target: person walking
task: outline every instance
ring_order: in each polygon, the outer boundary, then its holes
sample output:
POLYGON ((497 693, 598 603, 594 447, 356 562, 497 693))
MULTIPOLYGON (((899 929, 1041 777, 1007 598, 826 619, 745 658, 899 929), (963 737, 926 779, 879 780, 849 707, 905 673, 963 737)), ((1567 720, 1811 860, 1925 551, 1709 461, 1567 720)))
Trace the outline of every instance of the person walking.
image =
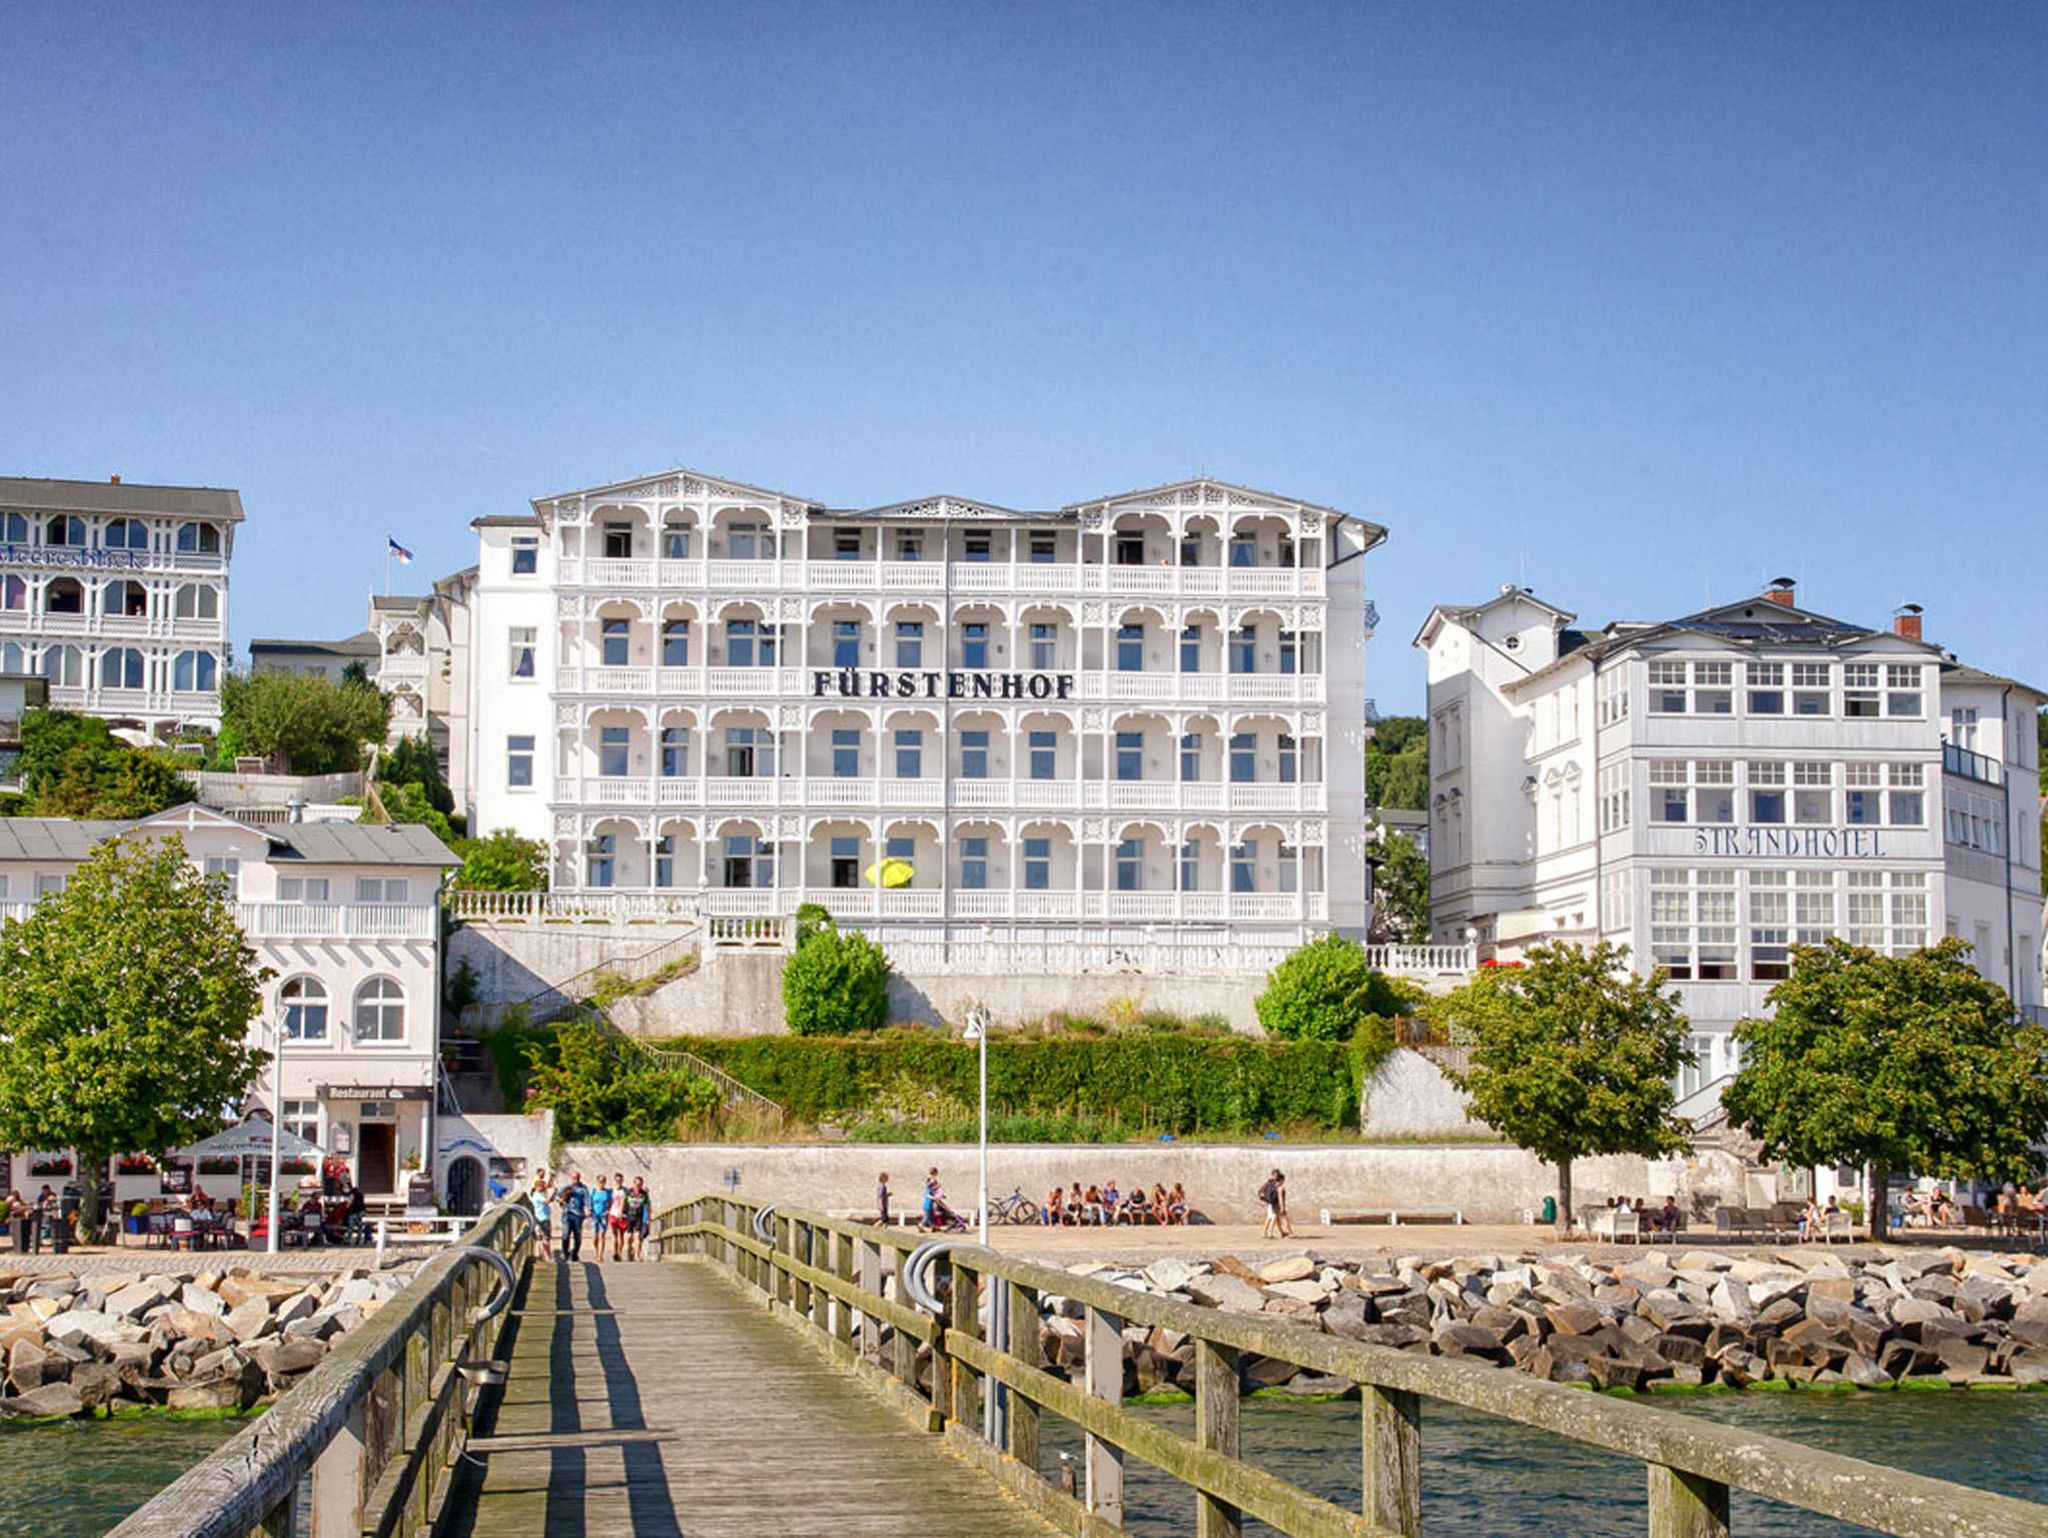
POLYGON ((636 1176, 626 1196, 627 1238, 631 1248, 630 1258, 637 1261, 645 1258, 644 1251, 651 1224, 651 1198, 643 1177, 636 1176))
POLYGON ((23 1254, 29 1253, 33 1223, 32 1210, 29 1203, 19 1190, 9 1192, 4 1219, 13 1226, 16 1251, 23 1254))
POLYGON ((566 1261, 579 1262, 585 1222, 589 1211, 590 1191, 582 1180, 579 1171, 571 1169, 568 1183, 561 1191, 561 1205, 563 1228, 563 1255, 566 1261))
POLYGON ((536 1177, 529 1194, 529 1201, 534 1220, 534 1236, 538 1259, 549 1262, 554 1259, 552 1235, 553 1193, 546 1171, 542 1169, 536 1177))
POLYGON ((609 1230, 608 1220, 612 1194, 600 1175, 595 1185, 589 1188, 588 1199, 591 1217, 594 1259, 602 1263, 606 1258, 609 1230))
POLYGON ((1264 1209, 1262 1238, 1289 1238, 1293 1231, 1287 1215, 1287 1199, 1284 1174, 1276 1167, 1256 1194, 1264 1209))
POLYGON ((612 1257, 615 1261, 627 1259, 628 1218, 626 1209, 628 1193, 623 1173, 615 1171, 608 1213, 612 1244, 612 1257))
POLYGON ((888 1173, 884 1171, 878 1174, 876 1190, 877 1224, 886 1229, 891 1223, 891 1196, 888 1173))

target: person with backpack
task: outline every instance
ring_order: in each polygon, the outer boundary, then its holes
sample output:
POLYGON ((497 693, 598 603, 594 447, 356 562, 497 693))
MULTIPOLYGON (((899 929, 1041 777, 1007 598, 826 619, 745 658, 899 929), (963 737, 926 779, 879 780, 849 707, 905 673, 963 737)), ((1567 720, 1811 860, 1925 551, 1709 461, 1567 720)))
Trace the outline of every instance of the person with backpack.
POLYGON ((1257 1197, 1264 1210, 1262 1237, 1271 1239, 1290 1237, 1293 1231, 1288 1218, 1284 1174, 1276 1168, 1271 1171, 1268 1179, 1258 1190, 1257 1197))

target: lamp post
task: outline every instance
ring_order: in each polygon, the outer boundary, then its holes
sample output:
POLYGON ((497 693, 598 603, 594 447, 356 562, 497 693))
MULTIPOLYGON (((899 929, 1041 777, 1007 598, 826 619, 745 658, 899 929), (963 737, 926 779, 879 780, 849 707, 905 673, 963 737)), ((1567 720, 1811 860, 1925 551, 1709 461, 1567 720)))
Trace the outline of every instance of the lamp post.
POLYGON ((989 1240, 988 1124, 987 1074, 988 1018, 984 1009, 977 1003, 969 1007, 966 1018, 966 1039, 978 1045, 979 1112, 979 1183, 978 1198, 979 1242, 986 1247, 989 1240))
POLYGON ((270 1160, 266 1226, 266 1251, 271 1254, 279 1253, 279 1183, 281 1175, 281 1136, 283 1129, 284 1077, 283 1073, 286 1036, 284 1020, 281 1015, 276 1024, 276 1051, 274 1057, 274 1086, 272 1112, 272 1148, 270 1160))

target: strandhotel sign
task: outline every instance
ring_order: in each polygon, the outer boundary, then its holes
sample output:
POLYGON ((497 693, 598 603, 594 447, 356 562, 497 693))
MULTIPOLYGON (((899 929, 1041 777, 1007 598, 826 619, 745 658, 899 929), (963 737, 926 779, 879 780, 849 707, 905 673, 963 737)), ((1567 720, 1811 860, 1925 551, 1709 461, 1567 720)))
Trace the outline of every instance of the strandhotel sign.
POLYGON ((1029 672, 874 670, 849 668, 812 670, 813 697, 975 700, 1029 700, 1065 701, 1073 695, 1073 673, 1029 672))
POLYGON ((1881 829, 1867 827, 1813 828, 1749 827, 1714 827, 1695 830, 1692 851, 1701 855, 1746 858, 1773 857, 1829 859, 1875 859, 1885 857, 1881 829))

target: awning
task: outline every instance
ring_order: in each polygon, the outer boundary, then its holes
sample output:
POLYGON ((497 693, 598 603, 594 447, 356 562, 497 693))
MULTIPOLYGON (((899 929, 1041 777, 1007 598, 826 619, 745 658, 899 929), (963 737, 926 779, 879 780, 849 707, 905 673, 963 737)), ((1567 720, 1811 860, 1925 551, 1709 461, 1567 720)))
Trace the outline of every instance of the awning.
MULTIPOLYGON (((267 1158, 271 1155, 273 1130, 271 1122, 251 1116, 241 1124, 178 1151, 187 1158, 267 1158)), ((278 1134, 278 1150, 280 1159, 295 1160, 318 1157, 322 1151, 317 1145, 285 1129, 278 1134)))

